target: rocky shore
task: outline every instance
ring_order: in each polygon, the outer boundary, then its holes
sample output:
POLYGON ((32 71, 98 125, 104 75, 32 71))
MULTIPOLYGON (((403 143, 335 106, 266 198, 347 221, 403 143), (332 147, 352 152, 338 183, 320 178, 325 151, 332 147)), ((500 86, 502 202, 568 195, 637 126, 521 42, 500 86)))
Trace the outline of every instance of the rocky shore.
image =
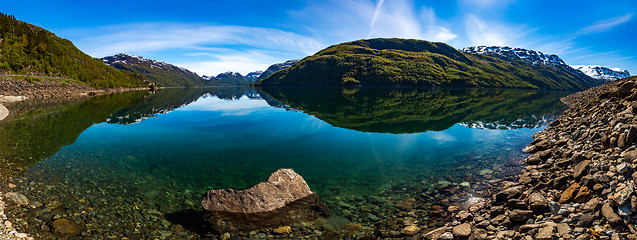
POLYGON ((71 98, 85 96, 90 96, 137 90, 146 90, 149 88, 118 88, 98 89, 90 87, 86 85, 69 81, 70 82, 64 82, 45 79, 41 79, 36 81, 28 81, 11 77, 2 76, 0 79, 0 103, 4 100, 20 98, 33 99, 58 98, 71 98))
POLYGON ((637 176, 637 149, 635 145, 637 138, 637 77, 618 80, 562 99, 572 107, 546 129, 536 134, 532 143, 523 150, 532 154, 525 161, 527 165, 515 181, 504 181, 492 198, 474 204, 454 214, 451 223, 419 236, 425 239, 577 239, 637 239, 637 197, 635 193, 637 176))

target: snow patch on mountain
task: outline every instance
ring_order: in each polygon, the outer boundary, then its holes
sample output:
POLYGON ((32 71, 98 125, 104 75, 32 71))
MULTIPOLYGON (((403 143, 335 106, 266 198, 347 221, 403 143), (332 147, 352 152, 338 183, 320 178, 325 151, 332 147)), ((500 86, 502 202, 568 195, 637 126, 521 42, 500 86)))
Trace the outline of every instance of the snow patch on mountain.
POLYGON ((535 65, 536 64, 554 65, 569 66, 560 58, 554 54, 546 54, 538 51, 525 49, 521 48, 513 48, 505 46, 475 46, 473 47, 468 47, 460 49, 460 51, 471 53, 497 57, 508 61, 520 59, 527 62, 535 65))
POLYGON ((123 54, 122 53, 115 55, 102 58, 101 60, 108 65, 119 64, 129 64, 146 65, 152 68, 167 70, 171 70, 180 72, 188 74, 194 74, 194 73, 184 68, 180 67, 167 63, 155 60, 147 59, 139 56, 128 54, 123 54))
POLYGON ((593 78, 606 81, 611 81, 628 77, 630 77, 630 73, 627 70, 619 68, 611 68, 595 65, 573 65, 570 67, 581 71, 587 75, 593 78))

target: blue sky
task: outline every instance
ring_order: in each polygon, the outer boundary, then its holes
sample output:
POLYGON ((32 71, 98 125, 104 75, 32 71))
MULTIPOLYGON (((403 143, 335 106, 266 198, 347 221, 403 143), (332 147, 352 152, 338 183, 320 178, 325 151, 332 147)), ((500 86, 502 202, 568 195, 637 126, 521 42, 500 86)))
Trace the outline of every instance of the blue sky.
POLYGON ((556 54, 572 65, 598 65, 628 69, 633 75, 637 74, 637 45, 634 41, 637 37, 637 1, 631 0, 580 1, 532 0, 523 1, 509 0, 470 0, 420 1, 398 0, 353 0, 245 1, 235 0, 129 1, 114 0, 106 1, 0 1, 0 12, 14 15, 18 19, 40 26, 74 42, 76 46, 93 57, 102 57, 119 53, 127 53, 167 62, 195 71, 200 75, 215 75, 221 72, 234 71, 244 74, 256 70, 263 70, 273 63, 302 58, 330 45, 366 38, 383 37, 412 38, 443 42, 458 48, 479 45, 503 45, 526 48, 556 54))

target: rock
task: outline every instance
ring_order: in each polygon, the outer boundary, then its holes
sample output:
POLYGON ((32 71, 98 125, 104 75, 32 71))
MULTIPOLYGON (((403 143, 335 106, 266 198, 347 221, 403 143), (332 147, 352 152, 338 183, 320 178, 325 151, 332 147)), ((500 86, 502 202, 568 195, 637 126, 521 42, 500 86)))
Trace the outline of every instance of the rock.
POLYGON ((290 225, 294 223, 311 221, 328 214, 327 210, 321 202, 317 194, 311 191, 304 179, 291 169, 279 169, 270 176, 266 182, 262 182, 246 190, 225 189, 221 190, 211 190, 204 195, 202 205, 206 211, 204 217, 214 229, 220 232, 232 232, 258 229, 268 227, 290 225))
POLYGON ((556 239, 555 228, 555 227, 551 225, 541 228, 537 234, 536 233, 535 239, 540 240, 552 240, 556 239))
POLYGON ((618 164, 616 167, 616 169, 617 173, 622 174, 626 173, 629 170, 628 166, 626 162, 625 162, 618 164))
POLYGON ((401 230, 401 233, 408 236, 412 236, 416 234, 420 231, 420 228, 414 225, 411 225, 406 227, 401 230))
POLYGON ((551 202, 548 203, 549 209, 553 215, 557 215, 559 210, 560 210, 560 206, 559 203, 551 201, 551 202))
POLYGON ((533 216, 533 211, 527 210, 516 209, 512 211, 511 212, 509 216, 510 221, 518 223, 525 222, 533 216))
POLYGON ((81 234, 82 230, 81 226, 74 222, 70 220, 64 218, 60 218, 55 220, 50 224, 53 233, 65 237, 69 237, 76 236, 81 234))
POLYGON ((614 226, 618 225, 622 223, 622 219, 616 214, 612 208, 608 203, 604 203, 601 209, 601 212, 605 219, 613 226, 614 226))
POLYGON ((580 226, 584 227, 588 227, 592 226, 592 225, 596 219, 596 218, 593 214, 589 213, 584 213, 586 214, 582 214, 579 219, 577 225, 580 226))
POLYGON ((459 238, 469 237, 471 234, 471 225, 468 223, 464 223, 453 227, 452 232, 455 237, 461 237, 459 238))
POLYGON ((618 206, 623 205, 629 200, 631 195, 634 191, 634 185, 630 182, 626 183, 628 184, 623 184, 622 186, 618 187, 614 194, 608 197, 613 200, 618 206))
POLYGON ((595 185, 594 183, 593 190, 593 191, 598 192, 604 189, 604 186, 602 184, 598 183, 596 183, 595 185))
POLYGON ((505 189, 501 191, 495 195, 495 200, 498 201, 503 201, 508 199, 518 197, 516 196, 520 195, 522 188, 522 186, 518 186, 516 187, 512 187, 505 189))
POLYGON ((18 204, 18 205, 25 206, 29 204, 29 202, 28 198, 24 195, 19 193, 13 192, 7 192, 5 195, 5 197, 9 200, 18 204))
POLYGON ((637 160, 637 150, 631 150, 633 151, 629 151, 624 154, 623 159, 626 162, 633 162, 636 158, 637 160))
POLYGON ((445 233, 448 229, 447 227, 441 227, 430 231, 423 235, 421 236, 425 239, 432 240, 434 239, 437 239, 445 233))
POLYGON ((465 211, 460 211, 456 216, 460 222, 464 222, 471 221, 473 219, 471 214, 465 211))
POLYGON ((273 230, 274 233, 281 234, 288 234, 292 233, 292 230, 290 226, 282 226, 280 227, 279 227, 273 230))
POLYGON ((443 240, 452 240, 454 239, 454 235, 453 234, 449 232, 446 232, 442 234, 438 239, 443 240))
POLYGON ((573 201, 577 203, 583 203, 588 201, 589 200, 590 200, 592 192, 587 186, 581 186, 579 189, 579 190, 573 201))
POLYGON ((591 162, 590 160, 585 160, 575 165, 573 175, 573 177, 577 179, 581 177, 586 171, 591 162))
POLYGON ((487 231, 483 229, 478 229, 474 230, 469 238, 469 239, 476 240, 483 240, 487 239, 488 235, 487 231))
POLYGON ((547 199, 541 194, 537 192, 533 192, 527 199, 527 205, 528 203, 530 209, 536 211, 542 211, 548 209, 549 203, 547 199))
POLYGON ((561 204, 569 202, 576 196, 576 191, 578 191, 580 187, 580 185, 576 182, 575 182, 561 194, 560 199, 558 202, 561 204))
POLYGON ((628 203, 624 205, 618 207, 618 215, 624 217, 632 215, 632 212, 629 205, 631 205, 628 203))
POLYGON ((557 231, 557 232, 560 236, 564 236, 571 233, 572 229, 571 228, 568 224, 564 223, 560 223, 556 225, 557 231))

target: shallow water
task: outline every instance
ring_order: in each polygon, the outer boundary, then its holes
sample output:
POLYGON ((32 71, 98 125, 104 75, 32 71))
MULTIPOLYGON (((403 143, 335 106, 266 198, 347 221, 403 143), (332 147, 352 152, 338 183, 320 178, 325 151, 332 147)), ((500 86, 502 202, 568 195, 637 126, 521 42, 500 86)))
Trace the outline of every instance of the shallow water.
POLYGON ((515 169, 524 155, 520 150, 532 140, 532 136, 566 108, 558 100, 569 93, 516 90, 470 89, 440 90, 358 89, 278 89, 220 88, 216 89, 168 89, 153 93, 138 92, 108 96, 99 96, 81 103, 65 103, 42 106, 32 103, 10 106, 22 110, 0 122, 1 135, 6 135, 0 142, 6 175, 15 177, 6 181, 17 184, 17 188, 1 190, 22 192, 31 200, 31 209, 15 208, 11 214, 25 219, 19 227, 38 236, 49 236, 49 229, 42 227, 53 219, 61 217, 72 219, 84 228, 83 238, 198 238, 210 233, 175 217, 190 210, 201 211, 200 197, 208 190, 227 188, 244 189, 264 180, 278 168, 292 168, 302 176, 332 212, 367 229, 393 214, 389 209, 394 202, 410 198, 434 202, 456 191, 471 194, 474 188, 511 166, 515 169))

